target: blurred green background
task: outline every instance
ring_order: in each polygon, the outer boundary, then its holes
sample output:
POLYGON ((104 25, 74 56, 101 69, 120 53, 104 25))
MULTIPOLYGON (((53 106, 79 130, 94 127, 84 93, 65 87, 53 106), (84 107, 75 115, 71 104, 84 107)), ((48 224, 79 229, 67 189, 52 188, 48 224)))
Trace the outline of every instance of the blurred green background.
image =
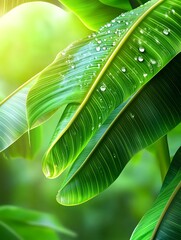
MULTIPOLYGON (((56 215, 64 225, 74 231, 78 234, 77 239, 82 240, 121 240, 127 240, 141 217, 152 204, 161 186, 161 180, 159 168, 153 154, 145 150, 137 154, 130 162, 115 183, 99 196, 79 206, 69 207, 65 207, 60 205, 56 202, 55 197, 60 186, 62 177, 52 180, 46 179, 43 174, 41 168, 41 159, 53 131, 54 125, 59 118, 55 115, 47 124, 31 133, 32 146, 31 150, 28 144, 28 139, 26 134, 15 144, 0 155, 0 205, 14 205, 46 212, 56 215), (31 161, 29 156, 32 149, 36 153, 31 161)), ((40 2, 39 5, 24 5, 13 10, 0 18, 0 99, 4 98, 19 86, 52 62, 58 52, 67 46, 73 41, 77 40, 91 33, 72 13, 66 13, 59 10, 56 6, 44 4, 40 6, 40 2)), ((170 153, 172 157, 179 146, 178 146, 181 129, 180 125, 169 134, 170 153)), ((67 240, 72 238, 65 236, 63 239, 67 240)))

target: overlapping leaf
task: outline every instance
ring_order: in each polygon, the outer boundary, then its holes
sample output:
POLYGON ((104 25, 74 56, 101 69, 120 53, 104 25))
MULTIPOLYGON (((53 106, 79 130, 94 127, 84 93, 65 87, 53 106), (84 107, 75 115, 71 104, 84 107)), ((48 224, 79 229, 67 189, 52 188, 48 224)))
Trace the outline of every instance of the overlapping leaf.
POLYGON ((144 216, 136 228, 132 235, 131 240, 138 240, 157 239, 172 240, 179 239, 181 232, 181 225, 180 227, 181 218, 180 214, 181 208, 181 147, 175 155, 172 162, 164 182, 160 193, 153 206, 144 216))
POLYGON ((0 104, 0 152, 4 150, 8 147, 15 141, 19 138, 26 132, 28 128, 26 114, 26 100, 27 94, 31 87, 35 82, 36 81, 36 77, 35 77, 29 81, 24 85, 23 85, 18 89, 15 92, 2 102, 0 104))
POLYGON ((181 8, 178 0, 172 1, 168 0, 164 1, 154 1, 149 2, 145 5, 122 15, 113 20, 90 37, 71 46, 59 55, 56 60, 40 77, 38 82, 34 85, 29 94, 27 103, 29 123, 31 127, 39 119, 54 111, 63 105, 67 105, 53 138, 44 160, 44 172, 49 177, 56 177, 69 165, 73 162, 80 153, 91 138, 114 109, 127 99, 139 89, 167 64, 181 49, 180 32, 180 23, 179 25, 181 8))
POLYGON ((57 218, 49 214, 44 213, 25 209, 13 206, 2 206, 0 209, 0 235, 2 239, 11 240, 30 240, 34 239, 41 240, 50 240, 48 239, 56 240, 60 239, 57 233, 68 235, 70 237, 75 236, 75 234, 62 226, 57 219, 57 218))
POLYGON ((179 68, 181 61, 181 55, 179 55, 171 62, 126 104, 121 112, 119 108, 115 111, 119 113, 116 119, 114 115, 110 117, 106 123, 109 127, 100 128, 97 134, 92 138, 90 142, 72 166, 66 178, 62 188, 58 194, 57 198, 58 202, 67 205, 72 205, 84 202, 98 194, 110 185, 119 175, 126 164, 135 153, 154 142, 165 134, 179 123, 181 122, 181 85, 180 78, 181 76, 179 68), (111 117, 112 117, 113 122, 110 126, 111 117))
POLYGON ((122 2, 119 6, 122 8, 118 8, 110 5, 111 6, 106 5, 100 1, 98 0, 87 1, 81 0, 76 0, 76 2, 73 0, 59 0, 62 4, 72 11, 84 22, 86 26, 92 30, 97 30, 103 25, 123 12, 124 12, 131 9, 131 7, 128 0, 124 1, 120 1, 122 2), (97 15, 96 16, 96 17, 93 16, 97 15))

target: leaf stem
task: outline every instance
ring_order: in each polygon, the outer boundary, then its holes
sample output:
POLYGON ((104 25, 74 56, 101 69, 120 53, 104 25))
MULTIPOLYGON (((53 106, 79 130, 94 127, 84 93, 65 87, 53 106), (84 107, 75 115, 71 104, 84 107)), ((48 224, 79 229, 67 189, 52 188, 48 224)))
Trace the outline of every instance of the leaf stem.
POLYGON ((158 163, 160 170, 162 181, 163 181, 168 170, 170 163, 170 157, 169 150, 168 146, 167 135, 165 135, 154 144, 155 156, 158 162, 158 163))

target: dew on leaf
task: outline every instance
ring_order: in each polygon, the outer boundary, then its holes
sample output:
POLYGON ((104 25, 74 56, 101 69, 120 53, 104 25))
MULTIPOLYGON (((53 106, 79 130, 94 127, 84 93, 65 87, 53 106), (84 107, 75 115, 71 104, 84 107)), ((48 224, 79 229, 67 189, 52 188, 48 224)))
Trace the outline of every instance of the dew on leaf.
POLYGON ((145 48, 141 46, 140 45, 139 50, 141 53, 145 52, 145 48))
POLYGON ((124 74, 126 72, 126 68, 124 67, 122 67, 121 70, 124 74))
POLYGON ((130 114, 129 114, 132 119, 136 116, 134 114, 130 112, 130 114))
POLYGON ((106 89, 106 85, 104 83, 100 88, 100 89, 103 93, 106 89))
POLYGON ((143 76, 145 78, 149 75, 146 73, 144 73, 143 76))
POLYGON ((156 64, 156 60, 152 59, 150 59, 150 63, 154 65, 156 64))
POLYGON ((139 56, 138 59, 139 62, 143 62, 144 60, 142 56, 139 56))
POLYGON ((100 51, 102 49, 99 47, 100 46, 96 47, 96 51, 100 51))
POLYGON ((170 30, 171 29, 164 29, 163 32, 163 34, 167 36, 168 34, 169 36, 170 30))

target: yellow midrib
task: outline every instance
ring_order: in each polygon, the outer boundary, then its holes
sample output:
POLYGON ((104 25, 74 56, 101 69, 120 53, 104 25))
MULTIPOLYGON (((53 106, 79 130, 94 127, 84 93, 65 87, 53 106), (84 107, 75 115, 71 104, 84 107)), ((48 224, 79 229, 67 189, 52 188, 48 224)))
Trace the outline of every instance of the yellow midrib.
POLYGON ((108 60, 104 66, 101 70, 86 96, 81 104, 75 113, 73 117, 67 125, 62 131, 56 138, 52 143, 48 150, 47 149, 46 156, 47 156, 52 148, 56 143, 72 124, 75 120, 81 111, 82 109, 86 104, 92 94, 98 83, 102 77, 109 66, 110 63, 115 57, 130 35, 145 17, 156 7, 164 1, 165 0, 159 0, 153 4, 149 9, 144 12, 142 16, 133 24, 123 38, 119 43, 115 49, 110 56, 108 60))

